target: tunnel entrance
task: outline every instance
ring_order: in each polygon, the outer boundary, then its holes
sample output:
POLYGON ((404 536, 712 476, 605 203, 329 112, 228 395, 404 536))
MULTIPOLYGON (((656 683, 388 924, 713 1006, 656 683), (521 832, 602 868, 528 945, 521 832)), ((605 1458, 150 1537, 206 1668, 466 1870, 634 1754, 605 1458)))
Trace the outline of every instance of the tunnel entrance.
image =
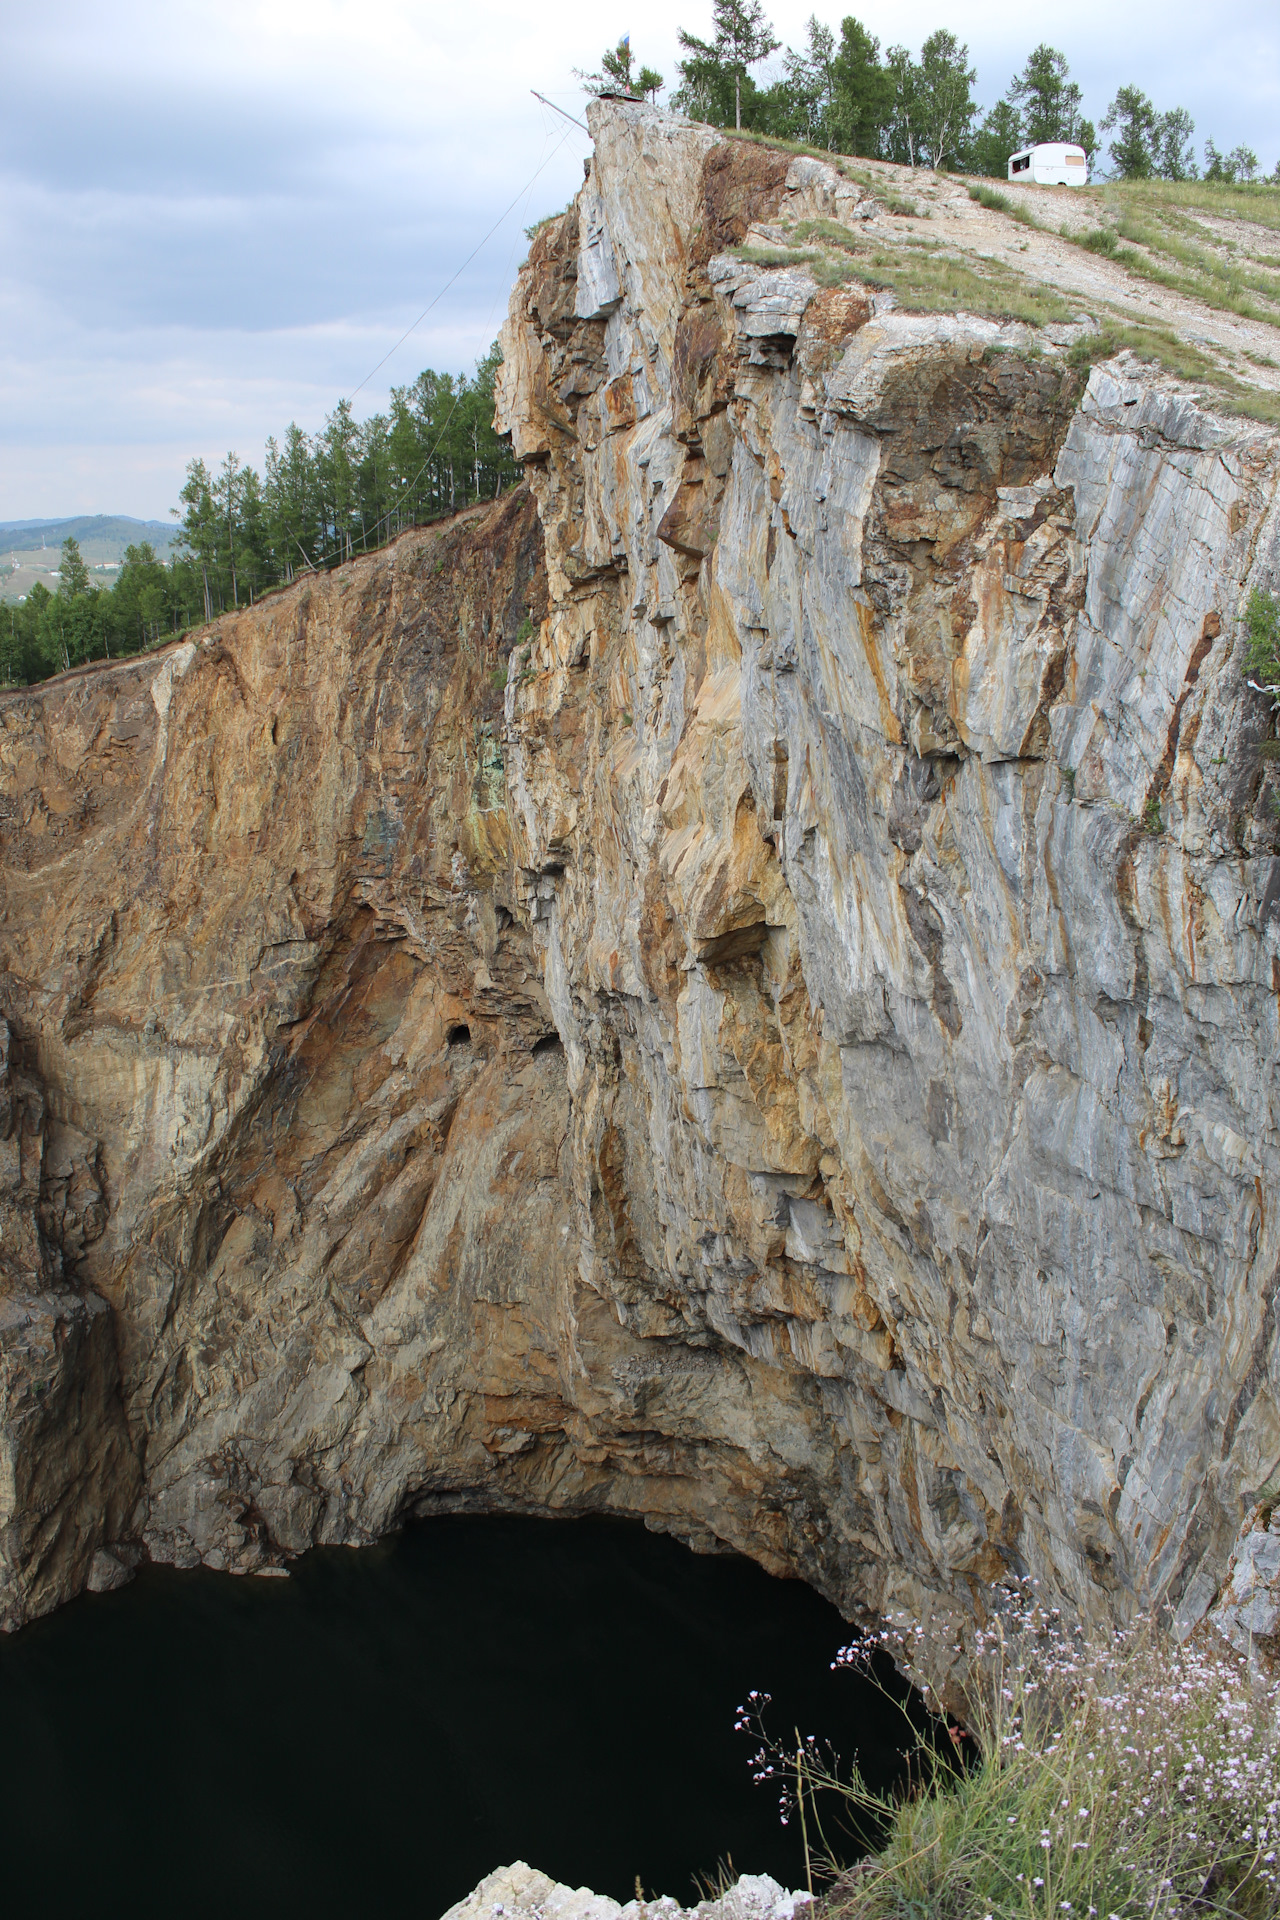
POLYGON ((109 1883, 141 1914, 172 1909, 321 1916, 406 1911, 433 1920, 495 1867, 521 1858, 563 1881, 629 1899, 641 1885, 693 1905, 722 1860, 803 1887, 799 1833, 778 1823, 776 1792, 751 1784, 748 1743, 733 1731, 734 1710, 753 1686, 773 1693, 779 1734, 794 1726, 829 1737, 877 1783, 895 1774, 903 1719, 871 1683, 828 1667, 849 1632, 838 1612, 802 1583, 775 1580, 744 1558, 700 1556, 629 1521, 440 1517, 368 1549, 318 1549, 294 1563, 288 1581, 146 1567, 127 1589, 83 1597, 0 1644, 6 1735, 0 1769, 0 1818, 13 1908, 93 1912, 109 1883))

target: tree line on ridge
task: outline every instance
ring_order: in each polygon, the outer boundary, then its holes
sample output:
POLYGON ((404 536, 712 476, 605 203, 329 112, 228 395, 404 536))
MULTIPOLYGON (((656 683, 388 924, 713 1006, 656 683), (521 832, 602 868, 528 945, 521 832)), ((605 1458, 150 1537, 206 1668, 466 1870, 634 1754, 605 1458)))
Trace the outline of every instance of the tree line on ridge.
POLYGON ((424 370, 412 384, 392 389, 389 411, 357 421, 350 400, 341 399, 319 432, 310 436, 292 422, 280 442, 269 437, 262 475, 231 451, 214 471, 201 458, 189 462, 178 508, 180 543, 168 564, 159 560, 149 543, 128 546, 118 578, 109 590, 94 581, 73 538, 63 543, 57 592, 37 582, 21 604, 0 607, 0 683, 36 682, 85 662, 135 653, 235 607, 252 605, 263 593, 296 577, 380 546, 400 531, 491 497, 520 477, 507 445, 493 430, 494 381, 500 358, 496 344, 470 377, 424 370))
MULTIPOLYGON (((1101 161, 1099 133, 1110 134, 1109 156, 1115 178, 1249 182, 1259 177, 1259 157, 1243 143, 1223 154, 1211 139, 1205 144, 1203 177, 1194 149, 1194 120, 1181 106, 1160 111, 1137 85, 1120 86, 1098 127, 1082 114, 1082 88, 1071 79, 1065 55, 1044 43, 1036 47, 1002 98, 983 115, 973 96, 977 78, 965 43, 944 27, 927 36, 917 57, 903 44, 881 49, 880 40, 852 15, 843 18, 838 31, 811 15, 804 49, 782 48, 759 0, 712 0, 712 34, 706 39, 680 28, 679 82, 669 104, 699 120, 852 155, 1004 178, 1008 157, 1024 145, 1062 141, 1082 145, 1095 169, 1101 161), (757 81, 751 70, 782 51, 781 75, 757 81)), ((635 68, 629 35, 603 56, 601 73, 580 76, 592 92, 618 88, 656 98, 665 82, 651 67, 635 68)), ((1270 181, 1280 181, 1280 161, 1270 181)))

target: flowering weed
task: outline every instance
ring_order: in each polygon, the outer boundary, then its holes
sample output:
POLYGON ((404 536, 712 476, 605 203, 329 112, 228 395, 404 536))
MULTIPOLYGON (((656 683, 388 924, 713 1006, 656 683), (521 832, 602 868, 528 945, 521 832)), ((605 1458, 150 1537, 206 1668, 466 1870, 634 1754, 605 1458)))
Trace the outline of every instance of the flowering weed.
MULTIPOLYGON (((832 1879, 823 1901, 828 1920, 1048 1920, 1166 1920, 1196 1914, 1259 1920, 1280 1914, 1280 1743, 1275 1704, 1251 1687, 1243 1659, 1215 1645, 1171 1645, 1150 1625, 1092 1641, 1040 1606, 1030 1583, 1014 1590, 980 1635, 966 1682, 971 1727, 918 1737, 910 1788, 896 1798, 870 1792, 860 1776, 806 1740, 780 1746, 763 1733, 764 1696, 753 1696, 737 1724, 759 1736, 754 1773, 780 1784, 786 1817, 801 1816, 819 1864, 832 1879), (859 1825, 878 1820, 887 1837, 880 1853, 843 1872, 832 1844, 834 1795, 859 1825), (968 1764, 947 1753, 948 1740, 967 1750, 968 1764)), ((866 1669, 878 1648, 903 1651, 906 1637, 891 1628, 842 1651, 834 1665, 866 1669)))

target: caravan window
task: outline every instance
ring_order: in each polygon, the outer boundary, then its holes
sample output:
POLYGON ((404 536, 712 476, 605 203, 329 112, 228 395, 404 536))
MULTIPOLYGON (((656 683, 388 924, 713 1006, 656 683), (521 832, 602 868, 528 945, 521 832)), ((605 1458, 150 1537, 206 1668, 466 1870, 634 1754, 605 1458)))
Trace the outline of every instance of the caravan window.
POLYGON ((1012 171, 1017 172, 1027 170, 1030 166, 1031 156, 1028 154, 1013 159, 1012 164, 1012 171))

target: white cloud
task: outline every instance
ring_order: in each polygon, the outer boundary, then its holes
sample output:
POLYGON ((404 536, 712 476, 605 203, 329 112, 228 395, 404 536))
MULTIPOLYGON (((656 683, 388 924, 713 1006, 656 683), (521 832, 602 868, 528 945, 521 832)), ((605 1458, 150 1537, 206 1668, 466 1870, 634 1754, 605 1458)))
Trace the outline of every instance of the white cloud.
MULTIPOLYGON (((162 517, 176 497, 186 457, 219 458, 229 445, 257 461, 264 436, 296 418, 309 429, 360 382, 545 161, 528 194, 421 328, 359 397, 361 411, 424 365, 466 368, 493 339, 528 221, 562 204, 578 184, 587 140, 530 98, 533 86, 581 113, 573 66, 596 66, 602 47, 630 28, 639 55, 674 80, 678 24, 706 32, 710 0, 651 0, 639 18, 579 1, 540 7, 518 0, 474 0, 470 6, 362 0, 200 0, 175 8, 151 0, 75 1, 6 21, 6 101, 0 148, 0 517, 107 510, 162 517)), ((1048 24, 1009 0, 982 0, 951 10, 931 0, 876 0, 857 11, 875 34, 914 45, 941 23, 968 39, 984 102, 995 98, 1041 36, 1065 50, 1096 119, 1119 83, 1137 82, 1162 106, 1182 104, 1223 147, 1246 139, 1270 168, 1280 156, 1280 28, 1273 0, 1241 0, 1227 20, 1185 0, 1083 1, 1048 24)), ((765 3, 782 38, 798 44, 815 0, 765 3)), ((816 8, 836 25, 844 9, 816 8)))

